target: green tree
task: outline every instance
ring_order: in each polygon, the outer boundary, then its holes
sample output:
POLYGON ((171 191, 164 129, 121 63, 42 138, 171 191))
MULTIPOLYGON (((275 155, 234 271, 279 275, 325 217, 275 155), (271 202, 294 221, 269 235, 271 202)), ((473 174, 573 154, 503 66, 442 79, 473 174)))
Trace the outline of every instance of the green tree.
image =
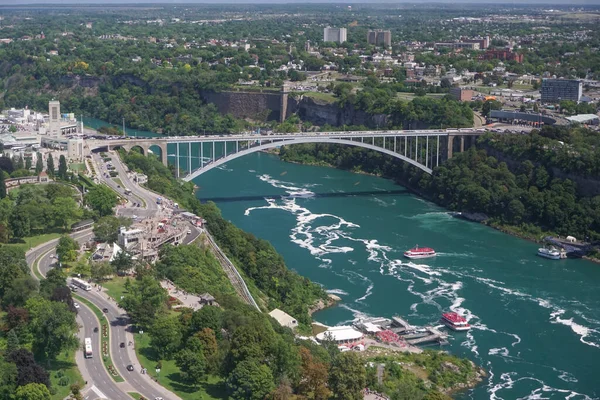
POLYGON ((184 349, 183 349, 175 356, 176 364, 180 369, 185 380, 193 385, 197 385, 201 382, 205 375, 206 365, 206 361, 202 349, 202 344, 199 339, 195 337, 191 337, 188 341, 184 349))
POLYGON ((75 318, 75 314, 69 310, 67 304, 48 300, 41 297, 33 297, 28 300, 26 304, 26 308, 29 312, 30 318, 30 331, 33 337, 32 346, 34 353, 53 361, 62 351, 76 349, 79 344, 78 340, 74 334, 78 328, 75 318))
POLYGON ((149 330, 150 337, 152 346, 162 359, 170 359, 176 349, 180 346, 182 336, 181 327, 178 320, 174 317, 170 317, 165 314, 159 314, 154 320, 149 330))
POLYGON ((498 101, 494 100, 488 100, 483 103, 482 110, 482 115, 486 117, 488 117, 490 114, 492 110, 501 110, 502 106, 502 103, 498 101))
POLYGON ((5 183, 4 173, 0 168, 0 200, 5 198, 7 193, 5 183))
POLYGON ((75 261, 77 256, 77 252, 80 248, 78 242, 69 236, 65 235, 59 239, 56 249, 56 252, 58 257, 61 262, 68 262, 75 261))
POLYGON ((51 152, 48 156, 47 161, 47 172, 50 177, 54 177, 55 173, 55 167, 53 157, 51 152))
POLYGON ((108 215, 101 218, 94 224, 94 234, 97 241, 102 242, 112 243, 117 241, 118 237, 118 231, 121 226, 128 227, 131 225, 131 219, 123 217, 116 217, 112 215, 108 215))
POLYGON ((0 398, 5 399, 13 399, 13 397, 17 387, 17 368, 15 364, 4 360, 4 357, 0 357, 0 398))
POLYGON ((15 171, 16 170, 20 170, 24 169, 24 163, 23 158, 19 155, 13 157, 13 162, 15 171))
POLYGON ((78 207, 77 202, 73 198, 67 197, 57 197, 53 202, 53 206, 52 210, 53 214, 54 224, 61 227, 66 230, 70 224, 80 219, 84 212, 78 207))
POLYGON ((58 177, 62 179, 66 179, 67 177, 68 169, 66 159, 64 155, 60 155, 59 160, 58 177))
POLYGON ((2 304, 7 305, 11 305, 19 307, 24 305, 28 298, 37 293, 39 289, 38 281, 28 274, 23 276, 20 276, 14 279, 9 288, 6 290, 2 299, 2 304))
POLYGON ((94 280, 99 282, 105 280, 109 277, 115 274, 115 270, 113 266, 108 262, 94 262, 91 267, 91 275, 94 280))
POLYGON ((116 205, 118 200, 116 194, 110 189, 105 185, 98 185, 93 188, 86 194, 85 199, 86 203, 101 216, 104 216, 112 214, 112 210, 116 205))
POLYGON ((24 386, 18 387, 15 394, 15 400, 51 400, 51 394, 49 390, 45 385, 37 383, 31 383, 24 386))
POLYGON ((152 276, 148 275, 144 275, 141 279, 135 281, 128 292, 119 303, 128 313, 134 322, 142 328, 146 328, 151 327, 158 313, 166 308, 167 295, 166 290, 161 287, 159 282, 152 276))
POLYGON ((269 367, 264 364, 260 364, 254 360, 250 359, 239 362, 227 380, 227 388, 232 399, 237 400, 263 400, 274 388, 273 376, 269 367))
POLYGON ((11 229, 13 238, 20 238, 18 239, 25 237, 29 235, 31 230, 31 223, 30 219, 29 214, 18 208, 10 217, 9 221, 9 225, 11 229))
POLYGON ((123 250, 118 252, 114 259, 110 262, 112 267, 116 270, 117 273, 122 273, 129 270, 133 267, 133 260, 130 254, 123 250))
POLYGON ((39 151, 36 155, 36 163, 35 170, 36 174, 40 174, 43 170, 43 158, 41 153, 39 151))
POLYGON ((337 355, 333 361, 331 367, 329 380, 331 389, 333 393, 333 398, 337 400, 362 400, 363 398, 361 391, 364 389, 366 382, 366 372, 364 363, 355 353, 349 352, 344 352, 337 355))
POLYGON ((32 167, 32 161, 31 157, 27 157, 25 160, 25 164, 24 168, 28 170, 30 170, 32 167))

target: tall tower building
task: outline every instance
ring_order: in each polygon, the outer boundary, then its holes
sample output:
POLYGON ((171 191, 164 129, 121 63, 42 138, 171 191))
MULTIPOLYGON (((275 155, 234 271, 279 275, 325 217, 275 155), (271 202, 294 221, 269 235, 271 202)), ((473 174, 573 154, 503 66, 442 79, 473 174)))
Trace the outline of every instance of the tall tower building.
POLYGON ((325 27, 324 30, 324 41, 329 42, 344 43, 347 39, 347 28, 339 28, 325 27))
POLYGON ((391 31, 387 30, 369 30, 367 36, 368 44, 385 47, 391 47, 391 31))
POLYGON ((49 118, 48 131, 48 135, 56 137, 59 137, 61 133, 61 122, 60 105, 59 101, 53 100, 49 102, 49 118))

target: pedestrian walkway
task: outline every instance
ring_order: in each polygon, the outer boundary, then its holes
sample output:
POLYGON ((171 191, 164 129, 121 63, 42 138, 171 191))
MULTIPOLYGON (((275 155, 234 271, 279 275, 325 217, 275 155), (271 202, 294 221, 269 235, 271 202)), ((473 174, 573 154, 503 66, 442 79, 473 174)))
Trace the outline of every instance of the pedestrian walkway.
POLYGON ((168 291, 169 296, 171 296, 179 300, 183 304, 180 306, 176 306, 173 308, 184 307, 190 308, 195 311, 199 309, 203 306, 200 301, 201 300, 199 296, 189 293, 179 289, 171 282, 167 280, 161 281, 161 286, 168 291))

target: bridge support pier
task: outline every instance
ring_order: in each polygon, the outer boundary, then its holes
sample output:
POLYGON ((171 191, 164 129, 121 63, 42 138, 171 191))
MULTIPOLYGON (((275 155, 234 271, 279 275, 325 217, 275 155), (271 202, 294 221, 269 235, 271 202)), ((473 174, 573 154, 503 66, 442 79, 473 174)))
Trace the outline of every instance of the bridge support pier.
POLYGON ((465 138, 464 136, 460 136, 460 151, 461 153, 464 152, 465 142, 465 138))
POLYGON ((451 159, 453 155, 453 149, 454 135, 448 135, 447 140, 447 159, 451 159))
POLYGON ((164 166, 168 166, 167 149, 167 145, 166 143, 162 143, 157 146, 161 148, 161 160, 164 166))

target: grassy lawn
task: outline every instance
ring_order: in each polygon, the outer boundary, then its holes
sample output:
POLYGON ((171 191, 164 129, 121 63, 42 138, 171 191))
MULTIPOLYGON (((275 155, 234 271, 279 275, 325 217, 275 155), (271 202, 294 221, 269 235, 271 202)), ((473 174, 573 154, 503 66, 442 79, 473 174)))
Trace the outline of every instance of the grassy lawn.
POLYGON ((54 233, 49 233, 23 238, 18 242, 5 244, 8 246, 20 248, 24 251, 26 251, 32 248, 51 240, 61 237, 62 235, 61 233, 53 232, 54 233))
POLYGON ((57 391, 51 398, 55 400, 61 400, 68 396, 71 393, 70 386, 75 383, 79 383, 83 387, 84 382, 75 362, 75 352, 80 350, 74 350, 67 353, 61 353, 55 361, 51 362, 48 370, 52 387, 57 391), (61 380, 63 384, 60 384, 61 380))
MULTIPOLYGON (((158 382, 166 388, 174 392, 184 400, 195 400, 199 399, 206 400, 214 400, 227 398, 224 382, 220 377, 209 375, 204 383, 198 388, 185 384, 173 359, 168 361, 163 360, 158 382)), ((135 348, 139 361, 143 367, 147 368, 148 373, 153 377, 157 376, 155 369, 158 359, 157 355, 150 346, 150 337, 146 334, 135 334, 135 348)))
POLYGON ((121 297, 127 292, 124 286, 127 278, 125 277, 120 277, 116 276, 111 281, 103 282, 102 286, 107 289, 107 294, 111 297, 117 301, 119 301, 121 297))
POLYGON ((124 186, 121 180, 119 179, 121 178, 116 177, 111 179, 113 179, 113 181, 114 181, 119 185, 122 187, 124 187, 124 186))
POLYGON ((84 163, 72 163, 68 166, 71 171, 84 172, 86 171, 86 167, 84 163))
POLYGON ((133 398, 133 399, 138 400, 143 397, 138 393, 136 392, 128 392, 127 394, 133 398))
MULTIPOLYGON (((101 325, 101 346, 104 347, 104 343, 106 343, 107 348, 110 349, 110 339, 109 326, 108 321, 102 311, 89 301, 77 295, 73 294, 73 298, 82 303, 88 306, 96 315, 100 321, 101 325), (102 333, 105 331, 107 332, 106 336, 102 333)), ((117 372, 112 361, 109 349, 108 356, 102 356, 103 362, 111 377, 117 382, 124 382, 124 380, 117 372)), ((100 353, 103 351, 100 349, 100 353)))
POLYGON ((317 92, 304 92, 303 95, 307 97, 310 97, 316 99, 325 101, 329 103, 333 103, 337 100, 336 99, 333 95, 329 93, 317 92))

